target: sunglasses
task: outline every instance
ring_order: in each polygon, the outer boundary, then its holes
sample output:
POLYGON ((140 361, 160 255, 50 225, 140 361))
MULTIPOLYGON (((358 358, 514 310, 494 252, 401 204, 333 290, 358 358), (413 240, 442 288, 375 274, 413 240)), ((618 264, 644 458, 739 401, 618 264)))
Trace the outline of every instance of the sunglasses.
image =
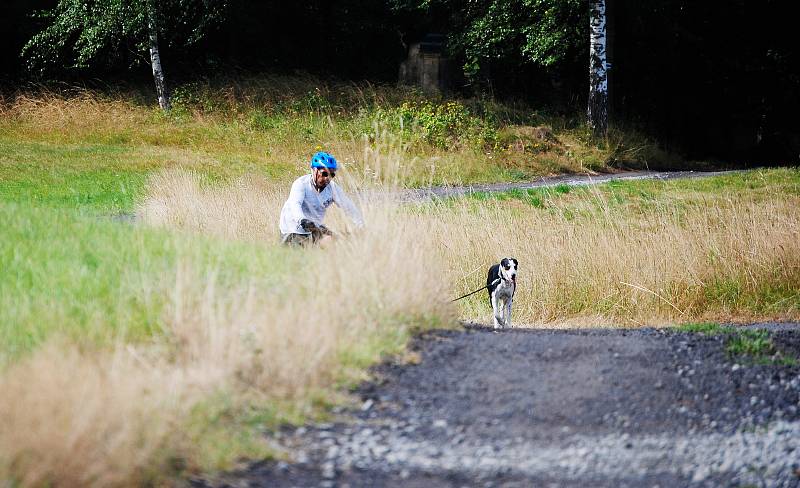
POLYGON ((330 178, 334 178, 335 176, 335 172, 333 171, 320 170, 319 173, 322 175, 320 176, 326 177, 330 176, 330 178))

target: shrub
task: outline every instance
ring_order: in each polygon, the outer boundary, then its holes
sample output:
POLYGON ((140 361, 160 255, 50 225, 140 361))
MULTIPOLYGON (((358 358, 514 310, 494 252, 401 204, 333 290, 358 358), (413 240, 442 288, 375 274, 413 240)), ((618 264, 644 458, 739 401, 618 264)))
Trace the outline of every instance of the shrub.
POLYGON ((171 101, 173 109, 177 115, 186 115, 194 113, 212 113, 218 105, 216 100, 209 95, 198 83, 190 83, 176 87, 171 94, 171 101))
POLYGON ((494 146, 497 139, 497 130, 495 125, 471 112, 464 104, 458 101, 449 101, 438 103, 427 100, 423 101, 406 101, 398 107, 381 111, 379 116, 395 128, 399 129, 411 142, 424 142, 441 149, 453 149, 463 147, 468 147, 479 149, 488 146, 494 146))

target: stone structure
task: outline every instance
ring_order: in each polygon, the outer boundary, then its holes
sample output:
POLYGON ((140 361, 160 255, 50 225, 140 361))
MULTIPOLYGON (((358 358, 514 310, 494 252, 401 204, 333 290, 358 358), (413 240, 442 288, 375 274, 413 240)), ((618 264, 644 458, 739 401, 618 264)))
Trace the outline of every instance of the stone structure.
POLYGON ((450 75, 451 61, 444 54, 445 36, 438 34, 427 34, 421 42, 410 44, 408 58, 400 64, 399 79, 401 83, 420 86, 425 93, 432 94, 442 93, 449 88, 451 79, 450 75))

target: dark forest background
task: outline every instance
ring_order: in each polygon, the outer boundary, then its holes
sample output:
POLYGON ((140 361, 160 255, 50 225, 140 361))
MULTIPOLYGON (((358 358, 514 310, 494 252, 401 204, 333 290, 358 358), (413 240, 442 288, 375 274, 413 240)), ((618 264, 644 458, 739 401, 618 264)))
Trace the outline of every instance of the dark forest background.
MULTIPOLYGON (((800 42, 796 40, 794 2, 769 0, 749 1, 613 0, 609 5, 611 123, 640 129, 692 159, 710 159, 748 164, 799 164, 800 156, 800 42)), ((437 2, 429 9, 397 9, 398 1, 312 0, 295 2, 230 0, 226 18, 200 42, 191 46, 164 44, 161 49, 167 80, 173 86, 199 77, 234 76, 264 72, 291 73, 297 71, 325 78, 397 82, 399 63, 405 59, 408 45, 429 33, 458 34, 460 13, 469 0, 437 2)), ((454 76, 453 94, 460 96, 485 96, 522 101, 535 108, 566 114, 582 114, 588 93, 588 24, 585 45, 573 50, 558 63, 546 67, 529 62, 511 52, 484 61, 478 74, 454 76)), ((134 48, 89 69, 64 68, 43 76, 29 72, 20 54, 23 46, 44 24, 32 12, 56 6, 56 0, 4 0, 0 7, 0 82, 6 94, 42 83, 74 83, 103 87, 125 82, 152 86, 151 70, 134 48)), ((457 69, 465 64, 463 45, 450 49, 457 69)))

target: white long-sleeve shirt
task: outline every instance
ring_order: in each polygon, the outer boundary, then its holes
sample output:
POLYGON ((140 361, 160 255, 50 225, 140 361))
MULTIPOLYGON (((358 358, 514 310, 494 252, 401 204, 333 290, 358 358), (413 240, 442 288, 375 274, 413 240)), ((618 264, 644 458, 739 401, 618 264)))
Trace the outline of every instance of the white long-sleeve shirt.
POLYGON ((282 234, 310 234, 300 226, 301 219, 307 219, 318 225, 322 225, 327 208, 334 203, 341 207, 358 228, 363 226, 363 218, 360 210, 336 183, 332 181, 319 193, 313 183, 313 174, 307 174, 296 179, 292 185, 289 196, 282 209, 280 216, 280 230, 282 234))

